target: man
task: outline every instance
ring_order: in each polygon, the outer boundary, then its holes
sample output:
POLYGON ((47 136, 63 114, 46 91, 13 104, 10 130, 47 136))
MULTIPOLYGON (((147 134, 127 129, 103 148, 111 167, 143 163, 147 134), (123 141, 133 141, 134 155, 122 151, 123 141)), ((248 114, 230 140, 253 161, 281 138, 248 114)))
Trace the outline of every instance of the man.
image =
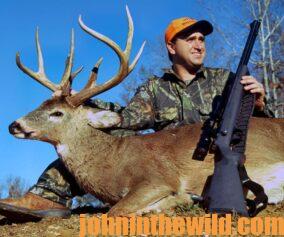
MULTIPOLYGON (((198 122, 204 122, 209 116, 212 110, 212 103, 215 98, 224 99, 222 92, 227 80, 231 79, 232 73, 224 69, 216 69, 204 67, 203 64, 206 52, 205 43, 205 37, 214 31, 212 25, 207 21, 198 21, 185 17, 172 21, 167 28, 165 34, 165 41, 170 59, 172 63, 172 69, 168 70, 161 78, 155 77, 149 80, 143 85, 138 90, 131 102, 123 109, 119 107, 113 109, 121 114, 121 122, 118 127, 127 129, 138 130, 151 128, 156 131, 170 128, 186 124, 190 124, 198 122)), ((5 215, 10 218, 29 218, 49 216, 58 216, 65 217, 71 214, 68 208, 72 196, 84 193, 77 185, 73 177, 64 167, 59 158, 47 168, 39 179, 36 185, 23 197, 19 199, 5 199, 0 201, 0 213, 5 215)), ((255 78, 251 76, 244 76, 241 82, 246 90, 256 94, 256 100, 255 109, 258 114, 269 116, 269 111, 266 107, 264 101, 264 90, 262 84, 257 82, 255 78)), ((88 105, 103 108, 114 104, 102 104, 97 100, 88 105)))

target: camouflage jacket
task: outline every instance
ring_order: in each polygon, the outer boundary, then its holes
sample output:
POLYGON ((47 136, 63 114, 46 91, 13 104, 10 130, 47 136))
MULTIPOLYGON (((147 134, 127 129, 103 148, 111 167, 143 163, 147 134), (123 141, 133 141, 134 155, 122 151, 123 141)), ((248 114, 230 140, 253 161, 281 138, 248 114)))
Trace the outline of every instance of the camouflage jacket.
MULTIPOLYGON (((211 111, 213 102, 216 98, 223 99, 222 92, 228 79, 232 78, 233 74, 228 70, 220 68, 214 68, 202 67, 197 73, 195 78, 188 83, 181 80, 178 77, 172 70, 168 70, 161 78, 157 77, 149 80, 139 88, 137 92, 131 101, 121 113, 123 120, 121 127, 135 129, 143 129, 152 128, 155 130, 159 130, 178 126, 182 124, 189 124, 199 122, 203 122, 208 118, 211 111)), ((270 115, 266 108, 263 114, 270 115)))
MULTIPOLYGON (((232 78, 233 74, 228 70, 220 68, 214 68, 202 67, 197 73, 195 78, 189 82, 185 82, 179 79, 177 75, 171 70, 167 70, 165 74, 161 77, 154 77, 148 80, 146 83, 139 87, 136 93, 128 105, 124 108, 112 103, 105 103, 103 107, 113 110, 120 113, 123 120, 120 128, 136 130, 140 130, 152 128, 156 131, 174 127, 184 124, 190 124, 198 122, 203 122, 208 118, 212 108, 213 101, 216 99, 223 99, 222 92, 228 79, 232 78)), ((273 116, 266 107, 263 113, 258 113, 258 116, 273 116)), ((101 103, 99 107, 102 107, 101 103)))

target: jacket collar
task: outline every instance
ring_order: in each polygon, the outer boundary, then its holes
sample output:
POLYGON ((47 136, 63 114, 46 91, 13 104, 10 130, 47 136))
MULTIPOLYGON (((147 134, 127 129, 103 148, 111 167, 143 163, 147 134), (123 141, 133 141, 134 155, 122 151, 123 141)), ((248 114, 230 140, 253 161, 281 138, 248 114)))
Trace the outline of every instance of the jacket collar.
POLYGON ((194 81, 207 79, 208 74, 206 69, 207 68, 202 65, 198 71, 197 72, 195 77, 188 83, 184 82, 179 76, 179 75, 176 74, 172 68, 168 68, 164 69, 164 73, 163 78, 169 80, 173 81, 177 83, 183 87, 186 87, 193 83, 194 81))

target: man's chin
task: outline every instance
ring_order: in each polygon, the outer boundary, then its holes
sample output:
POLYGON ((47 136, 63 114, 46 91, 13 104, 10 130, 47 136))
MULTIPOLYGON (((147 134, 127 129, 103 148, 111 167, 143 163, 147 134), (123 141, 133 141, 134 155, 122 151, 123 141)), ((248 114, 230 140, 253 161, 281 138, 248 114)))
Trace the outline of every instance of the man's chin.
POLYGON ((195 61, 194 59, 192 63, 195 65, 200 67, 203 63, 204 60, 203 57, 201 58, 196 58, 195 61))
POLYGON ((192 67, 196 70, 200 69, 203 64, 202 62, 197 62, 199 63, 194 63, 193 62, 192 67))

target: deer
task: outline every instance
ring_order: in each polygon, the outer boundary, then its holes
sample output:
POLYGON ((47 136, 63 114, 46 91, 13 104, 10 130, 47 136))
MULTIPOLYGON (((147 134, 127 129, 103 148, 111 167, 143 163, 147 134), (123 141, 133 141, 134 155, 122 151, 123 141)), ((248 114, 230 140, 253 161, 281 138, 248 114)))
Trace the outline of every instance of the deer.
MULTIPOLYGON (((118 73, 101 85, 96 84, 97 72, 102 60, 99 59, 84 88, 78 92, 72 91, 72 81, 83 68, 72 72, 74 53, 74 33, 72 29, 70 51, 66 61, 65 71, 60 84, 56 84, 47 78, 45 73, 42 53, 37 28, 36 35, 36 42, 38 58, 38 72, 33 71, 22 64, 18 52, 16 56, 16 64, 23 72, 53 92, 53 96, 41 104, 38 108, 13 122, 9 127, 9 132, 17 138, 26 139, 33 139, 47 142, 53 145, 63 163, 74 176, 79 185, 87 192, 92 194, 104 202, 112 204, 108 214, 115 216, 126 215, 134 213, 139 214, 151 211, 161 211, 174 206, 181 202, 189 203, 189 194, 201 194, 208 176, 212 174, 214 166, 214 156, 209 154, 203 162, 198 161, 191 158, 200 136, 202 124, 185 125, 179 128, 135 136, 123 137, 115 137, 106 133, 103 129, 119 126, 122 117, 117 113, 88 106, 84 103, 94 96, 112 88, 122 82, 133 69, 142 53, 145 43, 143 43, 139 51, 130 65, 129 60, 133 36, 133 21, 129 11, 126 6, 129 29, 125 51, 109 38, 88 27, 79 15, 79 25, 89 35, 103 42, 115 51, 119 58, 120 64, 118 73)), ((269 199, 269 203, 278 203, 284 200, 284 142, 282 138, 284 130, 284 119, 252 118, 250 123, 247 144, 246 159, 246 166, 248 173, 253 180, 262 184, 269 199)))

